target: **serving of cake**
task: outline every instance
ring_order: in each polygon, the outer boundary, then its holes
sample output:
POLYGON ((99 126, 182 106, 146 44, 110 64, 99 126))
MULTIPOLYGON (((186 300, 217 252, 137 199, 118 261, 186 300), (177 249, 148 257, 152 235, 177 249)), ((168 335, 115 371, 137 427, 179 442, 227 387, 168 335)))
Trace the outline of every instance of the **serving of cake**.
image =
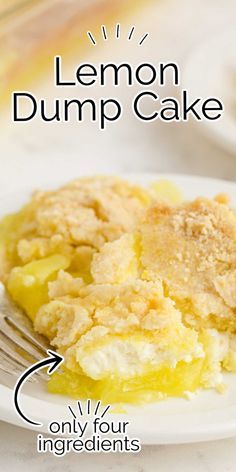
POLYGON ((213 199, 200 197, 193 201, 182 201, 180 193, 170 182, 160 182, 145 188, 115 177, 91 177, 77 180, 55 191, 34 193, 29 203, 17 213, 3 218, 0 224, 0 276, 12 298, 32 320, 35 330, 48 338, 51 344, 65 359, 62 371, 54 374, 48 384, 49 391, 74 397, 99 399, 108 403, 126 402, 131 403, 143 403, 171 396, 190 396, 201 388, 212 388, 224 392, 223 370, 236 371, 236 215, 230 206, 226 195, 219 195, 213 199))

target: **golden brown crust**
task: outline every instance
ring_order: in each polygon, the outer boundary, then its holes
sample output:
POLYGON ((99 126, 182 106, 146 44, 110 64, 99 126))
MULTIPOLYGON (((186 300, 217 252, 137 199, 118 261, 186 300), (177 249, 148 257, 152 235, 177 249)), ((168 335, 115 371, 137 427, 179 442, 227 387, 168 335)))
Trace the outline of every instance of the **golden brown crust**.
POLYGON ((40 192, 35 194, 33 200, 36 205, 35 217, 37 225, 38 234, 43 237, 50 237, 54 234, 60 234, 66 242, 73 244, 87 244, 96 247, 100 247, 107 241, 111 241, 122 235, 124 232, 132 231, 140 218, 149 201, 148 193, 136 186, 116 177, 95 177, 80 179, 75 181, 54 192, 40 192))
POLYGON ((157 205, 148 211, 146 222, 141 228, 142 242, 142 254, 141 261, 151 280, 158 276, 163 280, 171 297, 181 304, 184 300, 190 311, 189 315, 194 315, 210 320, 216 318, 222 328, 236 329, 235 305, 226 283, 222 283, 229 277, 232 285, 232 291, 236 291, 235 271, 236 267, 236 214, 224 204, 204 198, 199 198, 190 203, 186 203, 175 208, 162 205, 157 205), (219 276, 221 281, 219 286, 219 276), (229 305, 229 297, 231 301, 229 305))

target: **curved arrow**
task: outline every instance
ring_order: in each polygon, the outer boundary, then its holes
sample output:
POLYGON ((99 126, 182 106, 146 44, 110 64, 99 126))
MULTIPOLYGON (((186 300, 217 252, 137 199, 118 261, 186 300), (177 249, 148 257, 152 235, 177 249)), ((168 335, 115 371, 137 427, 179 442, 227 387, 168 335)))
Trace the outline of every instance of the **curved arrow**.
POLYGON ((42 424, 29 419, 24 414, 21 410, 19 404, 18 399, 20 391, 23 385, 28 378, 35 372, 44 368, 48 365, 49 367, 47 373, 50 375, 55 371, 64 360, 64 357, 55 352, 51 350, 47 350, 49 357, 40 361, 36 363, 30 367, 21 375, 16 384, 14 390, 14 397, 13 395, 14 405, 16 410, 19 415, 24 421, 35 426, 42 426, 42 424))

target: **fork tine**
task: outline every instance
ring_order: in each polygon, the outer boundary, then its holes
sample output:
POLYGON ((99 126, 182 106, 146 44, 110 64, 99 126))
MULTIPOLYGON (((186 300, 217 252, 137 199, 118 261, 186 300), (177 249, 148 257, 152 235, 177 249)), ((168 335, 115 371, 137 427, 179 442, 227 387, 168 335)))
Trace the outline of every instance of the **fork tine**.
POLYGON ((44 343, 40 341, 39 340, 32 336, 28 329, 24 327, 19 323, 16 322, 13 318, 6 315, 4 315, 4 318, 8 325, 12 325, 15 329, 17 329, 22 336, 29 341, 36 347, 45 354, 47 354, 47 348, 46 343, 42 344, 44 343))
MULTIPOLYGON (((49 347, 49 342, 42 336, 34 332, 32 322, 25 314, 10 298, 2 282, 0 282, 0 365, 0 369, 10 373, 17 370, 20 373, 26 368, 30 367, 35 360, 42 360, 49 347)), ((35 372, 34 378, 37 377, 48 381, 48 376, 42 369, 35 372)))
POLYGON ((8 370, 12 369, 11 370, 20 372, 22 371, 19 366, 19 365, 16 364, 10 357, 6 355, 4 351, 0 350, 1 354, 1 358, 0 361, 2 367, 4 367, 8 368, 8 370))
POLYGON ((42 358, 42 354, 37 350, 27 341, 22 337, 16 334, 16 331, 12 328, 6 322, 2 321, 1 323, 0 321, 0 330, 4 336, 5 336, 17 346, 18 348, 23 350, 31 356, 37 360, 41 360, 42 358))
MULTIPOLYGON (((0 334, 0 348, 1 356, 2 357, 3 357, 5 353, 5 359, 7 358, 13 366, 14 369, 17 368, 19 369, 18 373, 21 374, 25 368, 32 366, 32 362, 24 357, 20 354, 10 345, 11 341, 9 343, 7 338, 3 342, 2 337, 3 337, 1 332, 0 334), (18 368, 22 366, 22 369, 18 368)), ((41 371, 35 372, 35 376, 47 381, 48 379, 47 374, 41 371)))
MULTIPOLYGON (((20 369, 19 365, 17 364, 13 361, 0 349, 0 355, 1 353, 0 360, 0 370, 1 370, 10 375, 13 375, 18 376, 21 374, 22 374, 23 369, 20 369)), ((30 377, 28 380, 32 382, 37 382, 37 378, 33 377, 30 377)))
MULTIPOLYGON (((10 372, 10 370, 8 368, 1 365, 0 366, 0 371, 2 371, 6 374, 10 376, 16 376, 20 375, 21 372, 17 372, 17 371, 10 372)), ((37 384, 38 380, 36 378, 30 377, 27 380, 27 381, 32 383, 36 382, 37 384)))
POLYGON ((21 364, 19 365, 25 368, 28 368, 32 363, 26 359, 14 349, 15 348, 10 345, 10 342, 8 342, 7 338, 3 339, 3 336, 1 332, 0 337, 0 347, 1 351, 5 352, 10 358, 12 360, 16 363, 21 364))
MULTIPOLYGON (((19 348, 24 350, 28 354, 29 354, 37 360, 43 359, 42 354, 47 354, 47 349, 40 343, 32 337, 30 333, 19 324, 15 322, 15 320, 7 316, 4 316, 8 330, 7 332, 4 332, 9 339, 16 344, 19 348), (24 338, 16 336, 11 325, 18 330, 20 335, 24 336, 24 338), (34 350, 34 344, 38 348, 34 350), (10 329, 11 332, 9 332, 9 327, 10 329), (33 346, 30 344, 32 342, 33 346), (41 351, 40 353, 38 349, 41 351), (25 337, 26 341, 24 339, 25 337)), ((37 372, 36 371, 35 375, 46 381, 49 380, 47 374, 41 370, 37 372)))

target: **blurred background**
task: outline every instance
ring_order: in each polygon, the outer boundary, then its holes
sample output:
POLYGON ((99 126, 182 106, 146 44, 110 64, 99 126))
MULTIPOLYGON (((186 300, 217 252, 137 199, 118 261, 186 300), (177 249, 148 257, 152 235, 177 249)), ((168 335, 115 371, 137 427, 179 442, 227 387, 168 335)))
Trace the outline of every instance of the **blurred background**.
MULTIPOLYGON (((82 174, 95 173, 127 173, 142 172, 194 174, 236 180, 236 31, 236 0, 9 0, 0 0, 0 162, 1 166, 0 179, 1 190, 28 182, 34 186, 41 186, 43 182, 53 180, 60 173, 65 180, 82 174), (82 62, 129 62, 133 65, 144 62, 178 61, 181 71, 181 88, 187 88, 192 96, 219 96, 225 104, 224 118, 214 123, 191 121, 187 123, 138 122, 127 109, 125 117, 102 132, 92 123, 44 123, 38 119, 25 123, 12 123, 10 94, 14 90, 28 90, 38 96, 48 98, 49 112, 53 97, 78 98, 108 96, 114 95, 114 90, 108 86, 103 90, 97 86, 91 88, 55 89, 53 85, 53 58, 54 54, 61 54, 63 59, 63 72, 66 80, 72 79, 75 66, 82 62), (96 42, 96 47, 88 40, 87 30, 92 32, 96 42), (101 33, 101 25, 105 25, 108 39, 104 40, 101 33), (140 47, 139 40, 147 31, 149 36, 140 47), (134 24, 135 28, 131 41, 127 40, 130 29, 134 24), (115 33, 117 23, 120 23, 120 34, 117 40, 115 33)), ((128 103, 135 94, 135 87, 130 88, 123 85, 115 93, 124 103, 128 103)), ((170 85, 160 92, 166 96, 178 93, 170 85)))

